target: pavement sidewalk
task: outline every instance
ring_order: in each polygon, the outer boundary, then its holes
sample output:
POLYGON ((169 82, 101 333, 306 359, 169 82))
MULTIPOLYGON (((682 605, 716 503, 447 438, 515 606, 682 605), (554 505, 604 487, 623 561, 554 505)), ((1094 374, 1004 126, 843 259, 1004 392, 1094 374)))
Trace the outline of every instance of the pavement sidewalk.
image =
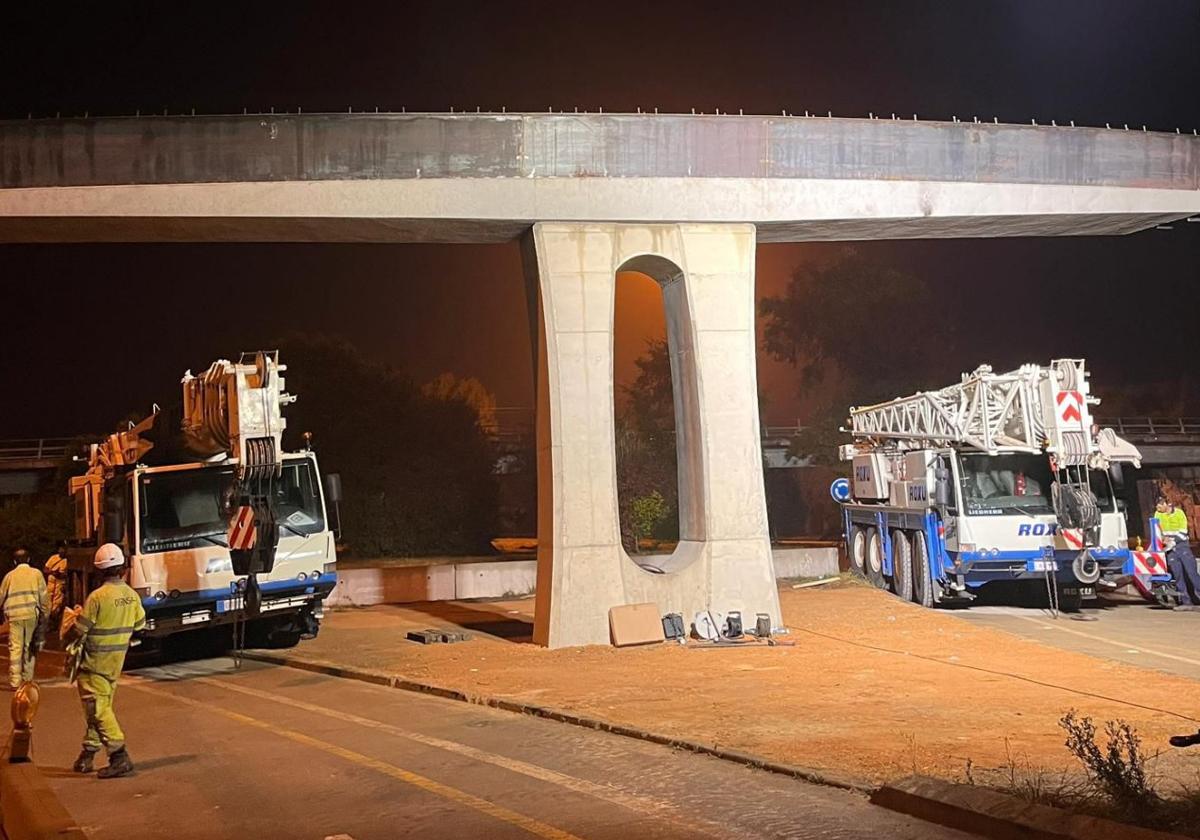
MULTIPOLYGON (((1200 728, 1200 682, 1057 649, 967 622, 947 613, 922 609, 861 585, 843 584, 806 590, 781 589, 784 618, 796 647, 704 648, 671 644, 620 650, 601 646, 547 650, 530 644, 533 601, 428 603, 330 612, 319 638, 289 651, 270 652, 292 662, 361 671, 390 679, 437 687, 466 697, 533 705, 797 767, 868 786, 915 773, 960 780, 970 759, 977 780, 991 772, 1075 769, 1057 722, 1072 707, 1100 722, 1120 717, 1134 724, 1152 754, 1171 735, 1200 728), (407 631, 428 627, 467 629, 475 638, 465 643, 426 646, 404 640, 407 631)), ((1159 777, 1191 782, 1200 774, 1200 757, 1174 749, 1154 762, 1159 777)))

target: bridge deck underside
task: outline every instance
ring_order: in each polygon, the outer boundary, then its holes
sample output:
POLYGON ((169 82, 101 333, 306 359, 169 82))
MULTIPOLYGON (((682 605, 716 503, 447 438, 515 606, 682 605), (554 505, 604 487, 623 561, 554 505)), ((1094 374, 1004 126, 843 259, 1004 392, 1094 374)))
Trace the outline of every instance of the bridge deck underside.
MULTIPOLYGON (((517 219, 416 219, 325 217, 274 217, 30 216, 0 217, 0 243, 111 242, 195 242, 464 243, 496 243, 516 240, 533 226, 531 222, 517 219)), ((1183 214, 1175 212, 1116 215, 1056 215, 992 216, 947 218, 819 220, 757 223, 759 243, 925 238, 1049 236, 1062 235, 1124 235, 1180 219, 1183 214)))

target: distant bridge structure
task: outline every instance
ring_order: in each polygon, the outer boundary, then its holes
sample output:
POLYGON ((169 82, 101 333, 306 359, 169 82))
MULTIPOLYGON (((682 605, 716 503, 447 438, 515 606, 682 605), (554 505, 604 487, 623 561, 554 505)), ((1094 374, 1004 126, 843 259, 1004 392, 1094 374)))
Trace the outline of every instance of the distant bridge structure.
POLYGON ((1122 437, 1135 444, 1141 453, 1143 465, 1149 467, 1200 466, 1200 418, 1120 417, 1096 421, 1102 427, 1111 427, 1122 437))
POLYGON ((59 466, 68 453, 70 440, 63 438, 42 438, 36 439, 0 440, 0 498, 29 495, 38 491, 59 466))

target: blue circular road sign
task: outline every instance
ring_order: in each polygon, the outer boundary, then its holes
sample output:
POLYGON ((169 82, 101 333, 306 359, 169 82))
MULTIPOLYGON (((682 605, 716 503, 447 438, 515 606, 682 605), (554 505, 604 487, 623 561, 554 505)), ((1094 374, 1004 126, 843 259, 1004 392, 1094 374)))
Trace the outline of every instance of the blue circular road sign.
POLYGON ((839 503, 849 501, 851 494, 851 490, 849 480, 844 477, 835 479, 830 488, 830 494, 834 501, 839 503))

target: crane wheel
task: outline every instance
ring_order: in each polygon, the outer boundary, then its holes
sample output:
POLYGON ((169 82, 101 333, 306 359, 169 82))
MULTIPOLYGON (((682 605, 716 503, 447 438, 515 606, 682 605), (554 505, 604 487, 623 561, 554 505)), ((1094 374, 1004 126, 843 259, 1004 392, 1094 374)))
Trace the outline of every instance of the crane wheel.
POLYGON ((865 568, 867 549, 867 538, 866 529, 857 525, 852 525, 850 532, 848 549, 850 570, 852 574, 865 578, 865 568))
POLYGON ((883 573, 883 561, 884 551, 881 533, 874 527, 867 529, 867 546, 865 570, 867 580, 878 589, 887 589, 887 583, 883 573))
POLYGON ((912 550, 912 563, 911 598, 913 602, 921 606, 928 607, 934 606, 935 602, 930 560, 925 534, 921 531, 915 531, 912 536, 911 544, 912 550))
POLYGON ((905 601, 913 600, 913 578, 912 545, 906 532, 897 529, 892 531, 893 559, 893 572, 891 586, 893 593, 905 601))

